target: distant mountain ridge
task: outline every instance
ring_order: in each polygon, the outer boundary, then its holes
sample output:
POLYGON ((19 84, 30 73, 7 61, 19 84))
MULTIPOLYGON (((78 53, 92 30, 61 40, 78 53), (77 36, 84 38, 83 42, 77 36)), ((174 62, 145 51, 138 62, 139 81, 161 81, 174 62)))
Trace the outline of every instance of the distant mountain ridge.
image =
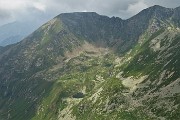
POLYGON ((43 25, 27 37, 18 43, 4 47, 0 47, 0 120, 8 119, 13 120, 47 120, 51 119, 56 120, 93 120, 110 119, 115 120, 119 119, 136 120, 164 120, 162 119, 175 120, 180 119, 179 115, 180 113, 180 74, 179 62, 180 36, 180 23, 180 8, 171 9, 158 6, 153 6, 142 11, 128 20, 123 20, 117 17, 111 17, 103 16, 93 12, 86 12, 64 13, 57 16, 53 19, 43 25))
POLYGON ((35 30, 40 26, 40 23, 32 22, 22 22, 14 21, 16 22, 9 23, 2 26, 0 26, 0 46, 5 46, 7 45, 16 43, 22 40, 23 39, 35 30))

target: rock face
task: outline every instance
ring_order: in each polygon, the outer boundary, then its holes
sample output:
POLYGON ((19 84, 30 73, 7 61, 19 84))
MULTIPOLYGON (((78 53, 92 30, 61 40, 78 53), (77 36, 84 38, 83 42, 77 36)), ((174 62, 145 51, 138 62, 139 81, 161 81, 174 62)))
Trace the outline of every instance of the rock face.
POLYGON ((169 119, 175 120, 179 119, 180 107, 180 74, 179 51, 180 47, 179 36, 180 31, 179 27, 180 15, 179 16, 180 8, 171 9, 158 6, 154 6, 144 10, 126 21, 116 17, 111 18, 99 15, 93 12, 85 13, 67 13, 61 14, 42 26, 22 41, 16 44, 4 47, 0 47, 0 120, 8 119, 17 120, 31 119, 35 120, 64 119, 90 120, 95 119, 130 119, 169 119))

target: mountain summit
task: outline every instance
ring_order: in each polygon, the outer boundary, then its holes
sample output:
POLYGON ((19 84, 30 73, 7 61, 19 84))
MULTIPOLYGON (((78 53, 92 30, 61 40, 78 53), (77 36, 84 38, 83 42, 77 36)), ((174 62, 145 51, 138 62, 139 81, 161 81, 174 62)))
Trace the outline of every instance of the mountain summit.
POLYGON ((123 20, 117 17, 110 17, 99 15, 93 12, 86 12, 64 13, 57 16, 39 28, 19 43, 0 48, 0 120, 55 120, 108 120, 126 119, 127 120, 156 120, 161 119, 176 120, 180 119, 180 73, 180 60, 179 56, 180 42, 180 30, 179 26, 180 16, 180 8, 171 9, 158 6, 153 6, 142 11, 128 20, 123 20))

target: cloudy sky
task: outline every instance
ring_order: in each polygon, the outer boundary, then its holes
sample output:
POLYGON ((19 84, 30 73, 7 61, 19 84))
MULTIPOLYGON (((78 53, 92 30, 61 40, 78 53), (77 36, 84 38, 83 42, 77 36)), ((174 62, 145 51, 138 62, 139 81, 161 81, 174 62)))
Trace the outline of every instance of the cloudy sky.
POLYGON ((61 13, 70 12, 85 12, 85 11, 89 12, 91 11, 96 12, 103 15, 112 16, 117 16, 123 18, 121 19, 126 19, 136 14, 143 9, 155 5, 159 5, 170 8, 174 8, 180 6, 180 0, 0 0, 0 25, 14 21, 28 21, 44 22, 48 20, 61 13))

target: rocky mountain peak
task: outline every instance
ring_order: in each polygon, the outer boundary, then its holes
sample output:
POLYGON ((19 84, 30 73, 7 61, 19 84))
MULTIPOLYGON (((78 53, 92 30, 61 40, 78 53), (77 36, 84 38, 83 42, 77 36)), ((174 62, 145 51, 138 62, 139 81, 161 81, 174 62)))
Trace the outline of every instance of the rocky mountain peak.
POLYGON ((180 52, 179 53, 180 45, 180 31, 178 27, 180 19, 178 11, 178 8, 174 9, 165 8, 160 6, 153 6, 142 11, 128 20, 123 20, 117 17, 111 17, 103 16, 93 12, 87 12, 64 13, 59 15, 42 26, 22 41, 16 44, 0 48, 0 119, 19 120, 45 120, 43 119, 79 120, 114 119, 143 120, 161 119, 176 120, 180 119, 180 92, 179 88, 180 78, 180 64, 179 60, 180 52))

